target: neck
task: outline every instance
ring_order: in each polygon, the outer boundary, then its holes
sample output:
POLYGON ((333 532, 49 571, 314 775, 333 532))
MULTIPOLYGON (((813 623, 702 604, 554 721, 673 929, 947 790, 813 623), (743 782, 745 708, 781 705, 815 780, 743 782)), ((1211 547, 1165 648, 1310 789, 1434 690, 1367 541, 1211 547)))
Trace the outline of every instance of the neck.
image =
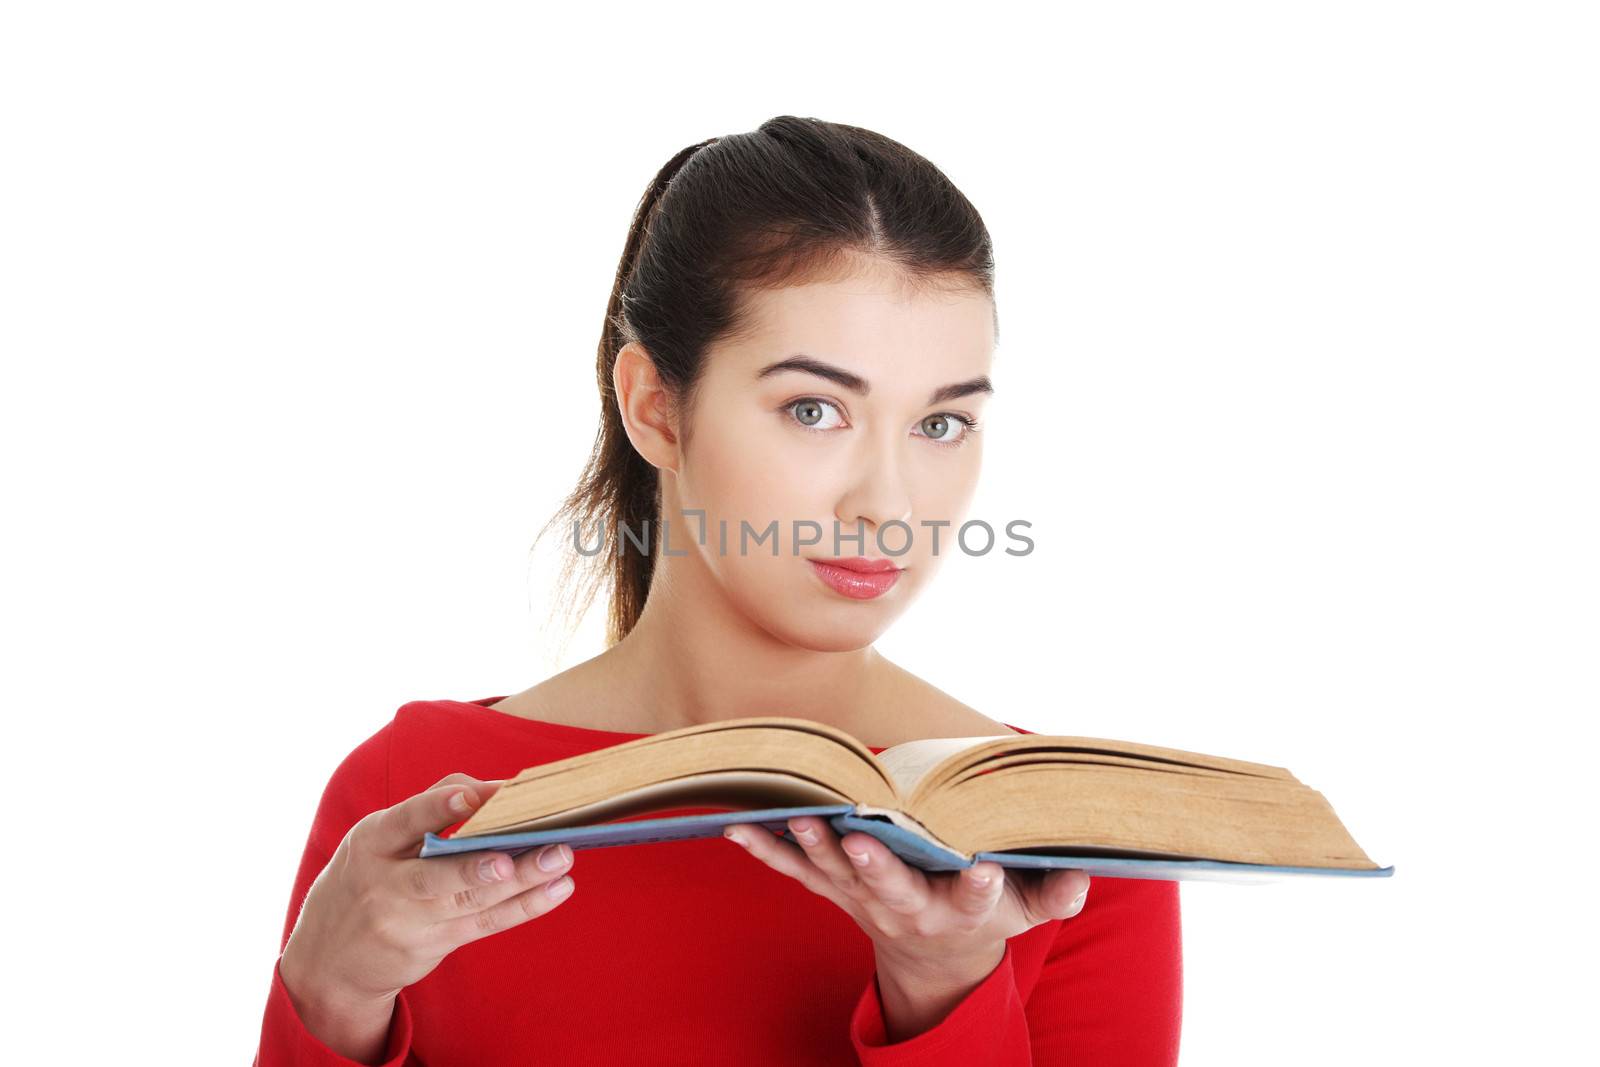
POLYGON ((865 739, 883 732, 892 713, 890 687, 897 669, 869 646, 847 651, 817 651, 793 645, 763 630, 730 603, 701 556, 692 550, 686 556, 659 556, 640 619, 622 641, 599 656, 621 690, 665 730, 748 716, 789 715, 823 722, 865 739))

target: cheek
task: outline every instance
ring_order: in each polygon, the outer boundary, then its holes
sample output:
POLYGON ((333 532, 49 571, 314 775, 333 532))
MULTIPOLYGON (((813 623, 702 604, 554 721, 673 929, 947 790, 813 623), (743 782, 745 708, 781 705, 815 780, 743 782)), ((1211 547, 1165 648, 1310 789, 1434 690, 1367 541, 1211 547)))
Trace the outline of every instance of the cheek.
MULTIPOLYGON (((796 449, 785 449, 771 428, 756 420, 737 421, 728 418, 692 443, 679 484, 680 506, 704 511, 705 541, 698 549, 706 565, 735 601, 748 610, 761 603, 776 603, 797 594, 794 569, 797 558, 790 554, 794 518, 816 518, 806 494, 808 483, 794 468, 796 449), (778 554, 774 557, 772 535, 758 544, 754 538, 777 522, 778 554), (741 540, 741 523, 747 523, 752 535, 741 540)), ((698 528, 698 521, 689 519, 689 526, 698 528)))
POLYGON ((966 518, 977 487, 977 473, 975 467, 952 467, 940 472, 940 477, 928 479, 920 496, 919 503, 922 517, 950 521, 953 527, 958 525, 966 518))
POLYGON ((819 455, 785 439, 780 431, 757 419, 746 423, 721 427, 716 440, 697 440, 686 469, 688 476, 680 486, 683 507, 705 509, 709 536, 715 536, 717 519, 727 520, 730 546, 736 541, 741 519, 759 531, 775 520, 786 535, 796 520, 822 521, 832 514, 828 496, 831 475, 818 464, 819 455))
MULTIPOLYGON (((924 456, 910 471, 913 512, 910 523, 914 540, 912 551, 906 556, 924 564, 933 559, 933 540, 935 529, 921 524, 925 522, 941 522, 949 524, 938 528, 938 561, 950 555, 957 529, 972 516, 969 510, 977 489, 981 460, 975 451, 969 454, 964 450, 959 456, 924 456)), ((903 531, 895 530, 885 534, 885 540, 896 548, 903 542, 903 531)))

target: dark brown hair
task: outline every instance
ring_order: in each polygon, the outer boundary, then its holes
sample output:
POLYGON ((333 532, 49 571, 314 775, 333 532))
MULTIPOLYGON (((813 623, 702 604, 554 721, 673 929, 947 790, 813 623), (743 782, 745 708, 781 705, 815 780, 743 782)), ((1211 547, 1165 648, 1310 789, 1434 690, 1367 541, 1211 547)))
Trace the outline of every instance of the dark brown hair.
POLYGON ((863 128, 786 115, 769 119, 753 132, 710 138, 679 151, 659 170, 635 210, 609 302, 595 368, 601 401, 601 424, 581 480, 538 536, 559 522, 563 532, 578 529, 586 546, 602 536, 603 552, 585 557, 567 539, 559 587, 566 591, 576 570, 588 572, 576 612, 586 612, 603 577, 612 584, 606 644, 619 642, 635 626, 645 602, 658 553, 659 474, 633 447, 623 426, 611 376, 620 348, 634 341, 647 352, 670 398, 681 434, 687 435, 705 355, 714 344, 735 339, 752 324, 742 297, 746 293, 848 275, 866 255, 897 266, 909 286, 977 288, 993 298, 993 255, 988 231, 974 206, 935 165, 894 140, 863 128), (620 534, 625 524, 639 540, 650 530, 648 553, 620 534))

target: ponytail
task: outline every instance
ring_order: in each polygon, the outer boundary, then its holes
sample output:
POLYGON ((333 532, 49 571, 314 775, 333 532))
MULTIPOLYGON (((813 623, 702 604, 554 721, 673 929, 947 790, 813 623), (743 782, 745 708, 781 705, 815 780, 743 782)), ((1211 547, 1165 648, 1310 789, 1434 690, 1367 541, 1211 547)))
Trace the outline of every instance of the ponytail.
MULTIPOLYGON (((610 295, 596 361, 596 376, 601 400, 600 427, 580 481, 538 536, 542 537, 558 521, 587 544, 593 530, 606 546, 618 539, 622 523, 635 533, 658 528, 659 482, 655 469, 633 448, 623 425, 613 382, 613 370, 620 349, 635 338, 625 315, 626 286, 663 193, 686 161, 701 148, 718 140, 714 137, 681 150, 661 168, 636 207, 610 295)), ((578 596, 577 615, 581 616, 591 605, 603 577, 608 577, 612 588, 605 644, 614 645, 632 629, 642 611, 654 570, 657 536, 649 537, 649 554, 628 543, 596 558, 606 562, 591 571, 578 596)), ((575 552, 565 554, 559 586, 568 590, 583 558, 575 552)))

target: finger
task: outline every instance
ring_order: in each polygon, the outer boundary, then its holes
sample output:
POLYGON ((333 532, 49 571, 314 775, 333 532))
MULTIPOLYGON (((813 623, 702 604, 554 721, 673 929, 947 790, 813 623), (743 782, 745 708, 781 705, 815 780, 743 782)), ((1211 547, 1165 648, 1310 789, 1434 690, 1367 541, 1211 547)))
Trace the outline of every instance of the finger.
POLYGON ((761 826, 750 824, 732 824, 724 828, 724 836, 743 846, 757 858, 779 872, 794 878, 811 891, 842 905, 844 900, 832 881, 811 862, 797 845, 790 843, 761 826))
POLYGON ((817 819, 815 828, 821 840, 809 850, 818 863, 828 863, 830 871, 836 863, 848 869, 848 881, 835 880, 843 886, 861 885, 875 902, 898 914, 915 914, 925 908, 934 895, 933 885, 924 873, 906 863, 872 835, 861 832, 851 832, 839 838, 825 821, 817 819))
POLYGON ((458 772, 442 779, 440 784, 379 812, 374 831, 375 846, 385 854, 415 854, 426 833, 440 831, 463 820, 502 784, 503 780, 483 781, 458 772))
MULTIPOLYGON (((787 828, 801 848, 802 854, 843 892, 859 898, 872 895, 873 886, 865 876, 865 872, 850 860, 840 843, 839 837, 825 820, 814 817, 792 817, 787 822, 787 828)), ((889 877, 887 865, 879 864, 873 871, 874 882, 881 886, 889 877)))
POLYGON ((1090 879, 1088 873, 1075 869, 1051 870, 1045 878, 1022 889, 1024 903, 1035 924, 1053 919, 1064 919, 1076 916, 1085 905, 1090 879))
POLYGON ((535 885, 496 904, 434 925, 433 932, 453 945, 466 944, 549 913, 570 897, 575 889, 575 881, 569 873, 535 885))
POLYGON ((987 915, 994 907, 1004 889, 1006 876, 1004 868, 997 863, 986 861, 977 863, 959 872, 953 882, 950 899, 953 907, 960 913, 975 918, 987 915))
POLYGON ((399 863, 396 877, 400 884, 400 892, 411 899, 434 902, 441 917, 479 910, 534 885, 552 880, 571 865, 574 857, 569 845, 554 844, 514 857, 499 851, 479 851, 457 856, 407 859, 399 863))
POLYGON ((478 807, 503 785, 505 780, 482 780, 463 772, 455 772, 441 779, 428 789, 427 792, 450 784, 470 785, 476 788, 476 798, 478 807))

